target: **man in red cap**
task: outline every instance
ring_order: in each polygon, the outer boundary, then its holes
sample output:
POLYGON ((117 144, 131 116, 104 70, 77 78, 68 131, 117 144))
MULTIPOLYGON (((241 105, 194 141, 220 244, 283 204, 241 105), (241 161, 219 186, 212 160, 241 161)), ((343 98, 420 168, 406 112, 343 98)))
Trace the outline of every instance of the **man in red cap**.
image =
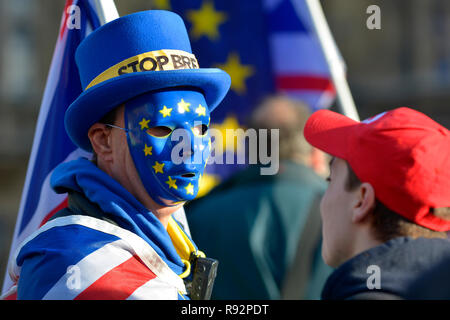
POLYGON ((402 107, 378 115, 362 122, 358 122, 329 110, 321 110, 314 113, 307 122, 304 131, 305 138, 309 143, 331 155, 329 185, 320 205, 323 224, 323 236, 322 255, 327 264, 337 268, 327 281, 322 293, 322 299, 380 299, 403 298, 408 296, 408 288, 417 277, 450 255, 450 242, 446 232, 450 230, 450 131, 418 111, 402 107))

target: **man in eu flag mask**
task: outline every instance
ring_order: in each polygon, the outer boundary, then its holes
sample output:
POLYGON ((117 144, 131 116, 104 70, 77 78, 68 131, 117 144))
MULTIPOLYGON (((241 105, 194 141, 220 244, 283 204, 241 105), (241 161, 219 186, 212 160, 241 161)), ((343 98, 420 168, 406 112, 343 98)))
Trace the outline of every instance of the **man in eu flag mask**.
POLYGON ((60 211, 19 247, 11 268, 12 274, 16 281, 18 299, 202 299, 210 297, 212 280, 215 276, 217 261, 205 257, 182 227, 171 215, 187 201, 195 198, 210 149, 209 125, 210 115, 227 93, 230 85, 230 77, 222 70, 201 68, 191 49, 186 29, 180 17, 172 12, 155 10, 135 13, 115 20, 94 31, 80 45, 76 53, 76 59, 84 92, 72 103, 65 115, 66 132, 77 146, 94 154, 94 161, 82 158, 57 166, 51 178, 51 186, 59 193, 68 193, 68 207, 60 211))

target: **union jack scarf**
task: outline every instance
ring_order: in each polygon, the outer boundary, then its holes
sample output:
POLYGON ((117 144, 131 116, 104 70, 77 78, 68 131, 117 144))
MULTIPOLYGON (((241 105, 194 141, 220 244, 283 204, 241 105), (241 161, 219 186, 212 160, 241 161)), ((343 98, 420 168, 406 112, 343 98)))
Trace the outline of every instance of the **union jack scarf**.
POLYGON ((18 299, 100 299, 105 300, 122 299, 189 299, 183 279, 191 277, 189 258, 192 252, 197 255, 201 254, 192 240, 175 219, 171 218, 167 230, 163 226, 160 221, 116 181, 85 158, 79 159, 58 165, 51 179, 51 184, 56 193, 77 192, 82 194, 92 203, 98 206, 103 213, 116 223, 83 214, 74 214, 53 218, 31 235, 20 245, 9 267, 9 273, 15 285, 5 296, 14 296, 18 299))

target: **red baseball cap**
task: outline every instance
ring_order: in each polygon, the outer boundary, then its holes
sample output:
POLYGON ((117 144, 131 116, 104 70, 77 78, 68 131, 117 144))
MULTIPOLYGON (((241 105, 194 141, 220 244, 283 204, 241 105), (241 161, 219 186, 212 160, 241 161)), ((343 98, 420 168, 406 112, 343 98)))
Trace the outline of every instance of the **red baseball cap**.
POLYGON ((347 161, 357 176, 361 181, 370 183, 374 188, 377 199, 390 209, 411 221, 429 229, 442 232, 450 230, 450 221, 435 216, 430 209, 444 207, 450 207, 450 131, 420 112, 404 107, 385 112, 361 122, 355 121, 347 117, 329 110, 320 110, 312 114, 304 127, 304 136, 309 143, 329 154, 347 161))

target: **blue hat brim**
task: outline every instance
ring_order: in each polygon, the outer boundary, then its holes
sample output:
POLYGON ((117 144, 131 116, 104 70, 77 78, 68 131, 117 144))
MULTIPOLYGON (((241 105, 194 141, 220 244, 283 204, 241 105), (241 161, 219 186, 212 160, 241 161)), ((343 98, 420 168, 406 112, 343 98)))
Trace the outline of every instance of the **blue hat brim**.
POLYGON ((69 136, 78 147, 87 151, 93 151, 87 134, 90 127, 110 111, 121 104, 139 95, 159 89, 186 86, 197 88, 203 92, 210 111, 214 110, 223 99, 230 88, 231 82, 230 76, 225 72, 219 69, 213 68, 203 68, 199 69, 190 69, 159 71, 138 72, 126 74, 110 79, 94 86, 83 92, 69 107, 65 115, 65 127, 69 136))

